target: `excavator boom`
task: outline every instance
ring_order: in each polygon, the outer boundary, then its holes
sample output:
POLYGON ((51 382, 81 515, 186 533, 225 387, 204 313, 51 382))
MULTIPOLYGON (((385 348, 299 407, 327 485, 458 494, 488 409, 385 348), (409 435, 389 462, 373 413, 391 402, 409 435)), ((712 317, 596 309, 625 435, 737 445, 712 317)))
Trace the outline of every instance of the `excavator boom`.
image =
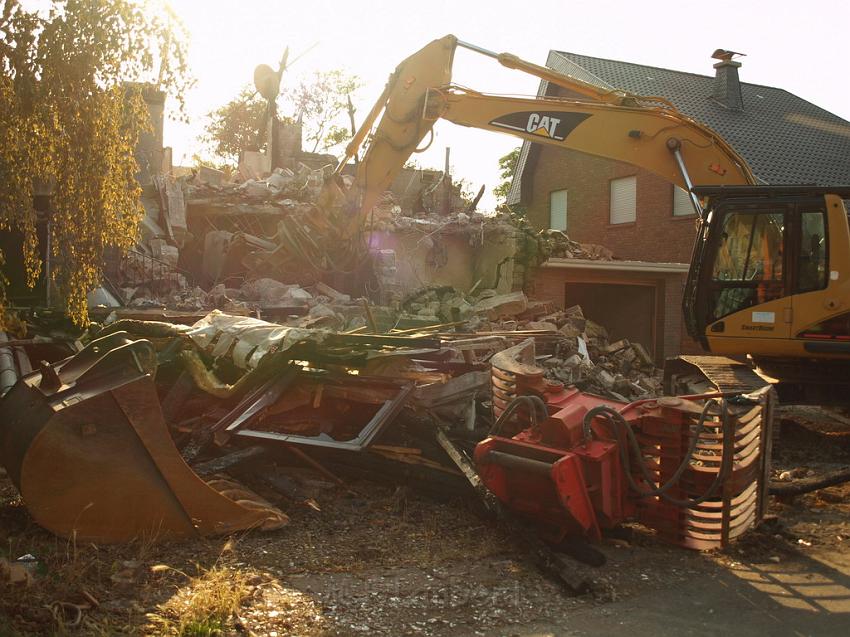
POLYGON ((366 155, 359 164, 356 181, 361 197, 359 213, 352 218, 348 230, 354 232, 412 154, 420 151, 419 146, 426 137, 433 134, 433 126, 439 118, 461 125, 509 134, 531 141, 584 152, 640 166, 688 190, 695 183, 702 185, 754 184, 755 180, 745 161, 716 133, 680 113, 663 98, 630 94, 622 91, 612 91, 523 60, 509 53, 497 54, 460 41, 455 36, 449 35, 430 43, 403 61, 391 75, 385 89, 348 146, 339 171, 369 139, 366 155), (458 45, 496 59, 504 66, 531 74, 588 99, 526 98, 485 94, 453 86, 451 80, 453 59, 458 45))

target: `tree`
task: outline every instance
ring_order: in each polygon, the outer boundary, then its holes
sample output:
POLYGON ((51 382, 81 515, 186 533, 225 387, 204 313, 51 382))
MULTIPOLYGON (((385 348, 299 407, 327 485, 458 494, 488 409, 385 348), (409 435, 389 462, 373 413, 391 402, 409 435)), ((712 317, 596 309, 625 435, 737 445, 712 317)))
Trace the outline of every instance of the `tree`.
POLYGON ((501 183, 492 190, 497 199, 498 205, 506 205, 507 198, 516 169, 518 163, 521 147, 516 147, 498 160, 501 183))
MULTIPOLYGON (((279 99, 282 105, 275 104, 279 111, 284 110, 292 113, 294 117, 278 116, 282 122, 291 122, 300 115, 303 128, 303 141, 307 142, 312 152, 326 152, 351 138, 350 126, 346 125, 349 98, 360 85, 359 79, 338 70, 316 72, 307 78, 301 79, 293 88, 283 91, 279 99)), ((267 146, 267 128, 269 119, 268 102, 252 87, 245 87, 233 100, 208 114, 208 122, 205 133, 201 137, 209 152, 228 165, 235 165, 238 161, 240 153, 245 150, 265 150, 267 146)))
POLYGON ((202 139, 206 144, 212 154, 218 157, 228 165, 236 165, 243 150, 264 151, 267 145, 266 129, 268 114, 267 102, 253 88, 246 86, 233 100, 208 114, 208 123, 202 139))
POLYGON ((304 140, 312 145, 311 152, 324 152, 332 149, 351 137, 350 128, 343 119, 343 115, 347 115, 349 98, 361 85, 359 78, 347 74, 339 69, 328 71, 318 71, 303 79, 292 89, 285 91, 284 97, 292 106, 296 118, 301 117, 304 125, 304 140))
POLYGON ((21 230, 28 286, 34 287, 42 270, 33 203, 34 182, 47 184, 51 192, 49 243, 52 282, 66 304, 70 318, 77 324, 88 323, 86 294, 99 284, 104 251, 112 247, 127 249, 136 242, 138 225, 143 216, 134 153, 140 133, 150 124, 142 93, 146 85, 175 94, 182 108, 182 91, 189 86, 184 31, 171 10, 139 0, 52 0, 43 11, 25 10, 18 0, 0 0, 0 176, 0 230, 21 230))

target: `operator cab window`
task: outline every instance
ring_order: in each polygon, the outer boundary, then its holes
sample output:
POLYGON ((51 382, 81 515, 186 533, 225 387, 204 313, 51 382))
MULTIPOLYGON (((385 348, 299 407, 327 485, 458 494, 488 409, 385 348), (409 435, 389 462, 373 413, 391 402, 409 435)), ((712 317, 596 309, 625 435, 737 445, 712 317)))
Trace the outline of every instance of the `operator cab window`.
POLYGON ((782 297, 784 293, 783 259, 785 226, 783 212, 729 212, 723 219, 721 235, 712 272, 713 290, 713 318, 717 319, 748 307, 782 297))
POLYGON ((800 238, 798 247, 796 292, 807 292, 825 288, 828 282, 827 261, 827 246, 825 222, 825 215, 823 211, 803 211, 800 215, 800 238))

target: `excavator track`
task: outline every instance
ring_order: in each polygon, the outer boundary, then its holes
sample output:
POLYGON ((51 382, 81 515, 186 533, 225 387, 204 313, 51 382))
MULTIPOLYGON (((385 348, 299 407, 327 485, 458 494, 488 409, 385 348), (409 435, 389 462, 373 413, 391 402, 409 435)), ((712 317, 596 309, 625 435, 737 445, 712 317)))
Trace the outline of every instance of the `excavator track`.
POLYGON ((676 395, 704 393, 712 389, 724 393, 749 393, 771 385, 768 381, 756 373, 749 364, 720 356, 680 356, 666 361, 664 369, 664 389, 666 395, 676 395))
MULTIPOLYGON (((665 394, 673 396, 694 395, 715 391, 725 394, 749 394, 771 387, 771 383, 759 374, 747 363, 720 356, 683 355, 665 360, 663 386, 665 394)), ((770 444, 766 445, 765 454, 768 467, 772 453, 772 445, 779 438, 780 428, 774 424, 774 415, 776 407, 779 403, 779 396, 774 386, 768 393, 765 415, 765 425, 770 444)))

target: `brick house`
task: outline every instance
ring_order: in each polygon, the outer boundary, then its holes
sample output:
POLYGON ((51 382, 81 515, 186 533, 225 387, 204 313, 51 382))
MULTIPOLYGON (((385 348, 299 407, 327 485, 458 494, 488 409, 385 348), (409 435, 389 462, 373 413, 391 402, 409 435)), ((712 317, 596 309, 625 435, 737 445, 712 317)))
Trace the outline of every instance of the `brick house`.
MULTIPOLYGON (((643 343, 658 360, 684 352, 700 351, 684 330, 680 307, 683 287, 693 245, 696 216, 685 192, 651 173, 631 165, 565 149, 525 141, 507 203, 524 205, 533 226, 563 230, 574 240, 602 244, 613 251, 616 262, 596 262, 573 259, 550 259, 534 275, 534 294, 566 306, 581 304, 586 314, 609 326, 613 338, 625 337, 643 343)), ((686 115, 716 130, 745 158, 759 181, 768 184, 850 184, 850 123, 782 89, 740 82, 739 63, 728 52, 716 51, 713 77, 551 50, 546 62, 551 68, 605 88, 665 97, 686 115)), ((542 81, 537 95, 583 99, 579 95, 542 81)))

